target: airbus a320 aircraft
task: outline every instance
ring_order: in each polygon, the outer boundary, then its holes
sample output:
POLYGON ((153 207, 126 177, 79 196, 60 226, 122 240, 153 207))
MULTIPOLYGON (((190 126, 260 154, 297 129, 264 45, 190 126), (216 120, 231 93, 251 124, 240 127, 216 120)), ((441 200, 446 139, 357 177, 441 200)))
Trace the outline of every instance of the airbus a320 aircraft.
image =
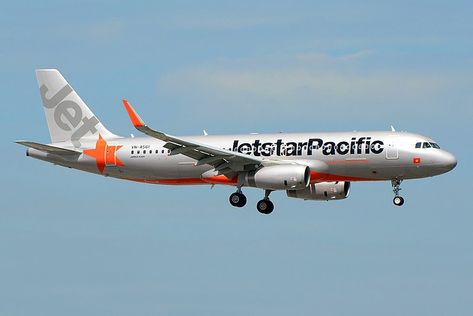
POLYGON ((242 191, 242 187, 254 187, 264 190, 264 198, 257 203, 257 210, 265 215, 271 213, 275 207, 268 197, 272 191, 281 190, 286 191, 288 197, 310 200, 338 200, 348 197, 351 181, 391 181, 394 194, 393 204, 400 206, 405 203, 399 193, 402 180, 435 176, 452 170, 457 164, 455 157, 442 149, 430 138, 413 133, 390 131, 322 133, 289 133, 175 137, 148 127, 129 103, 123 99, 123 103, 135 128, 147 136, 126 138, 118 136, 108 131, 56 69, 41 69, 36 71, 42 101, 51 138, 50 144, 22 141, 16 142, 27 147, 27 156, 63 166, 115 178, 154 184, 180 185, 217 184, 233 186, 237 189, 229 198, 231 205, 242 208, 246 203, 246 198, 242 191))

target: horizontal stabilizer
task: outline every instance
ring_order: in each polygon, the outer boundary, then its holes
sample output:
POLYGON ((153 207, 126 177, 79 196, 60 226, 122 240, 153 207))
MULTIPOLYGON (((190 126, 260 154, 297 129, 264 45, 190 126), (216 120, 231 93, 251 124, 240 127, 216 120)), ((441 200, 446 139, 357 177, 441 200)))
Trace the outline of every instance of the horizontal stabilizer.
POLYGON ((15 142, 24 146, 38 150, 47 153, 59 155, 63 155, 62 156, 66 155, 70 156, 83 154, 82 153, 82 152, 74 150, 58 147, 27 141, 17 141, 15 142))

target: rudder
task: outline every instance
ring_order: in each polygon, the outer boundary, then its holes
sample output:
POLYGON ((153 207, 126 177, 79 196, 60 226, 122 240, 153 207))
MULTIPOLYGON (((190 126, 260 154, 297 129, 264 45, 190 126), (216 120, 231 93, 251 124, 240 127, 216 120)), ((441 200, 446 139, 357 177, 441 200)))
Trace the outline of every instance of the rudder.
POLYGON ((65 142, 71 142, 76 147, 81 147, 81 141, 86 140, 97 140, 99 134, 105 139, 116 138, 117 136, 107 130, 73 89, 57 69, 37 69, 36 75, 40 91, 41 98, 43 105, 50 134, 52 143, 65 142))

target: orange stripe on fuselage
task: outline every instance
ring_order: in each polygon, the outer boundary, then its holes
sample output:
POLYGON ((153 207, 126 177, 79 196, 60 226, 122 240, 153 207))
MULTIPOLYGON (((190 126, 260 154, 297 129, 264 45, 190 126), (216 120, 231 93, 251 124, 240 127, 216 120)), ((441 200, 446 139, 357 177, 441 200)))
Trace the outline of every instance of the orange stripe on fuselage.
POLYGON ((337 175, 326 173, 320 173, 316 171, 311 170, 310 173, 310 182, 313 183, 325 182, 346 181, 378 181, 382 179, 374 179, 359 177, 353 177, 349 176, 337 175))
MULTIPOLYGON (((163 179, 155 179, 133 178, 126 178, 126 180, 152 184, 173 185, 196 185, 213 184, 232 185, 236 185, 237 181, 237 177, 232 178, 230 179, 223 175, 210 177, 202 178, 185 178, 163 179)), ((379 181, 383 179, 373 179, 367 178, 346 176, 340 175, 336 175, 325 173, 320 173, 315 171, 311 171, 310 174, 311 178, 310 182, 313 183, 327 182, 344 181, 379 181)))
POLYGON ((131 178, 126 179, 129 180, 138 182, 154 184, 173 185, 193 185, 214 184, 233 185, 237 183, 237 176, 231 179, 223 175, 218 175, 220 176, 215 176, 203 178, 187 178, 165 179, 153 179, 131 178))

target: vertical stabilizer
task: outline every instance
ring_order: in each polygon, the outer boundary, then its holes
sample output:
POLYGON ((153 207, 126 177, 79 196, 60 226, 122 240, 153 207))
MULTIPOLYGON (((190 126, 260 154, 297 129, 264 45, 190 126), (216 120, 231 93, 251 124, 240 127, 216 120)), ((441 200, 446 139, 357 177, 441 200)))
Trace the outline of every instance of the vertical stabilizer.
POLYGON ((41 98, 43 105, 50 134, 52 143, 65 142, 70 142, 76 147, 80 147, 83 141, 94 141, 98 139, 99 134, 105 139, 114 138, 118 137, 106 129, 89 108, 63 77, 57 69, 37 69, 36 75, 40 91, 41 98))

